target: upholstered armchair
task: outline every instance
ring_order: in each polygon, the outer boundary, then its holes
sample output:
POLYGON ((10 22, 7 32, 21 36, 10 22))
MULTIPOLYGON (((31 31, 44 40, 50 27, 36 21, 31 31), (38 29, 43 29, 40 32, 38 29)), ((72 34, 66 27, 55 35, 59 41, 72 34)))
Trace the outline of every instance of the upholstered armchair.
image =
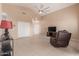
POLYGON ((54 46, 55 47, 67 47, 69 43, 71 37, 71 33, 70 33, 65 30, 61 31, 58 31, 58 34, 57 32, 56 37, 51 37, 50 40, 50 44, 54 46))

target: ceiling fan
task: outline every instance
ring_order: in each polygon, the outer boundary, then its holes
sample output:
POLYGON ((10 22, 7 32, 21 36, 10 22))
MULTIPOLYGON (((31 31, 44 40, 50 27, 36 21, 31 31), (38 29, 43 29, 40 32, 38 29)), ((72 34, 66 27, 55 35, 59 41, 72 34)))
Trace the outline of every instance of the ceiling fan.
POLYGON ((41 5, 37 7, 40 7, 36 9, 38 9, 38 13, 41 15, 44 15, 48 13, 50 7, 48 6, 46 7, 45 5, 41 4, 41 5))

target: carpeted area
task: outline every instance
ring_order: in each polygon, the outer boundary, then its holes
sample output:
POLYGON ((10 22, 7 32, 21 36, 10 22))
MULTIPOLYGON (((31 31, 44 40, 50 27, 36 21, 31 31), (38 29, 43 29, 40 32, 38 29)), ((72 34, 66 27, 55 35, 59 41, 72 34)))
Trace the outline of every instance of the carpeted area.
MULTIPOLYGON (((49 40, 51 39, 49 37, 41 36, 34 36, 32 37, 24 38, 16 39, 14 42, 15 46, 14 44, 14 52, 15 54, 13 55, 18 56, 62 56, 60 55, 65 56, 69 56, 74 55, 72 56, 77 55, 79 55, 79 49, 76 49, 75 45, 77 45, 75 43, 77 42, 74 43, 71 39, 69 46, 66 48, 56 48, 50 45, 49 40)), ((78 44, 79 44, 79 43, 78 42, 78 44)))

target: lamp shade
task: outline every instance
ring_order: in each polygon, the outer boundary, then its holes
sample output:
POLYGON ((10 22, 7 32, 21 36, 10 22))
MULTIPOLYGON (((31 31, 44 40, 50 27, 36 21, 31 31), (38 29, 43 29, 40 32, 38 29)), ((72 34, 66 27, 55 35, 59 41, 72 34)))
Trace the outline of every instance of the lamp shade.
POLYGON ((11 21, 3 20, 1 22, 0 28, 7 29, 11 29, 12 27, 12 22, 11 21))

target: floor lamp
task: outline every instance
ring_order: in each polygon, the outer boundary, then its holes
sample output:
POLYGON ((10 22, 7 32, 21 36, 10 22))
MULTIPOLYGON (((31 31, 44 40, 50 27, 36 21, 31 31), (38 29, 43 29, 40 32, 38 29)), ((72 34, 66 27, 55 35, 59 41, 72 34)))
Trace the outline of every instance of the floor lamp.
MULTIPOLYGON (((13 26, 12 26, 12 22, 11 21, 3 20, 1 21, 1 25, 0 26, 1 29, 4 29, 5 32, 4 32, 4 34, 3 33, 1 37, 2 37, 1 43, 2 42, 2 45, 1 46, 2 46, 1 51, 4 53, 2 54, 3 56, 11 56, 11 51, 13 51, 12 47, 11 47, 10 40, 12 40, 13 41, 13 39, 10 37, 8 29, 12 29, 13 26), (7 41, 7 42, 6 42, 7 41)), ((12 52, 12 55, 13 55, 13 52, 12 52)), ((13 43, 13 42, 12 42, 13 43)), ((13 45, 14 45, 14 44, 13 45)))

